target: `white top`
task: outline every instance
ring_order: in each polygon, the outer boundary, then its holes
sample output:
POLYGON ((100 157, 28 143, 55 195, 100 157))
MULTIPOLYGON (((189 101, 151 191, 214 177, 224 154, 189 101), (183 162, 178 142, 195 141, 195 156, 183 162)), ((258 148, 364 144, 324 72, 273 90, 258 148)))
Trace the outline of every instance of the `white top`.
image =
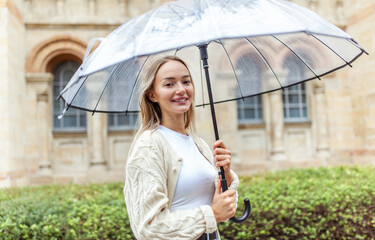
POLYGON ((184 135, 160 125, 157 131, 160 131, 177 154, 183 158, 183 159, 173 199, 170 208, 171 212, 177 211, 190 210, 203 205, 207 205, 211 206, 215 188, 215 180, 217 173, 216 168, 202 155, 191 136, 184 135))

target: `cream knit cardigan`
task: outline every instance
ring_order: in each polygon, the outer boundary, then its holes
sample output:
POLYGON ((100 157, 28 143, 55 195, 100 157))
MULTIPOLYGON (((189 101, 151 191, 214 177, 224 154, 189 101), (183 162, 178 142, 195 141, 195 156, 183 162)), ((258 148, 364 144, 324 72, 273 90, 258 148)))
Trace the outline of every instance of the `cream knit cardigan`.
MULTIPOLYGON (((138 138, 132 149, 127 161, 126 170, 126 178, 124 190, 125 200, 132 230, 137 239, 196 239, 204 233, 211 233, 217 230, 217 224, 211 207, 207 205, 203 205, 193 210, 170 212, 169 210, 173 197, 183 158, 177 155, 164 137, 160 132, 153 130, 147 130, 138 138)), ((202 139, 192 136, 199 150, 212 165, 213 163, 213 153, 207 144, 202 139)), ((229 189, 237 189, 239 182, 238 177, 232 170, 233 180, 229 189)))

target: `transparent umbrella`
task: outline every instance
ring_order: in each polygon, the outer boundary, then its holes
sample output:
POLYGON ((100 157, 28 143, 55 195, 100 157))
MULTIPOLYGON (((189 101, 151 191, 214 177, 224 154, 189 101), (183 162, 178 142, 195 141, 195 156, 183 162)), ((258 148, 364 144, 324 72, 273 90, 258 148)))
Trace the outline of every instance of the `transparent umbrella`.
MULTIPOLYGON (((366 52, 348 35, 310 10, 285 0, 181 0, 165 4, 127 22, 119 27, 105 38, 101 39, 101 43, 84 61, 60 95, 66 106, 64 112, 70 107, 81 109, 93 112, 122 113, 126 114, 139 111, 138 100, 138 85, 143 72, 153 60, 163 55, 176 55, 183 58, 201 81, 195 86, 202 91, 196 94, 195 101, 197 106, 210 105, 215 134, 215 138, 219 140, 214 104, 253 96, 285 88, 306 81, 321 77, 345 66, 350 66, 353 61, 366 52), (209 71, 208 56, 214 63, 209 71), (233 67, 241 64, 241 74, 233 67), (212 83, 209 76, 210 72, 214 76, 212 83), (265 77, 259 79, 258 71, 265 77), (226 73, 220 76, 216 73, 226 73)), ((231 221, 240 222, 245 221, 250 212, 250 202, 245 199, 245 213, 239 218, 234 217, 231 221)), ((227 189, 223 168, 221 171, 223 191, 227 189)))

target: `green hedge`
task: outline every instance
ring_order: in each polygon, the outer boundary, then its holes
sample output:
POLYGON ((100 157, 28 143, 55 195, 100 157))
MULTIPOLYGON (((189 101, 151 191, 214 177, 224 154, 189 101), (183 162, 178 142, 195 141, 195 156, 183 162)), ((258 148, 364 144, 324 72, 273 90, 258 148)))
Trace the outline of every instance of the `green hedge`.
MULTIPOLYGON (((239 190, 240 200, 239 208, 242 208, 242 198, 250 198, 252 205, 252 212, 249 220, 242 224, 236 224, 229 222, 219 224, 222 239, 375 239, 375 169, 370 167, 340 167, 336 168, 325 168, 283 171, 250 177, 241 177, 241 185, 239 190)), ((122 193, 123 183, 111 183, 109 184, 74 185, 51 185, 38 187, 16 188, 4 189, 0 191, 0 239, 135 239, 130 229, 122 193)))

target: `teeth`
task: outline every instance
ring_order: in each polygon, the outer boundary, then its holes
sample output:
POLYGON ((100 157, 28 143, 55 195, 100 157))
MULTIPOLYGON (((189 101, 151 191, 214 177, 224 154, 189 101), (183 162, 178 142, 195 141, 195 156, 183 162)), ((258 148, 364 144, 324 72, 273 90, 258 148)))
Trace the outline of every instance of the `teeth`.
POLYGON ((187 100, 185 99, 181 99, 183 100, 173 100, 176 102, 183 102, 187 100))

